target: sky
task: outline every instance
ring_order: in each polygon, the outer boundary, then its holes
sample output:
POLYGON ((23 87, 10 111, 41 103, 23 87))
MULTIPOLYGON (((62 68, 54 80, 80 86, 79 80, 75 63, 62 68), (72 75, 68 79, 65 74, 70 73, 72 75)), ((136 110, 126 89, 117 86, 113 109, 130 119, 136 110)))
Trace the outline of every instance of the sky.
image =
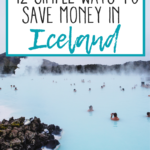
MULTIPOLYGON (((82 64, 80 65, 91 64, 100 64, 107 65, 118 64, 122 64, 129 61, 136 61, 141 60, 146 61, 150 60, 150 41, 149 43, 150 35, 150 18, 149 20, 150 14, 150 0, 146 0, 146 56, 144 57, 44 57, 42 58, 47 59, 54 62, 61 64, 77 65, 82 64)), ((5 37, 6 39, 5 32, 5 10, 5 0, 0 0, 0 54, 5 52, 5 37)))

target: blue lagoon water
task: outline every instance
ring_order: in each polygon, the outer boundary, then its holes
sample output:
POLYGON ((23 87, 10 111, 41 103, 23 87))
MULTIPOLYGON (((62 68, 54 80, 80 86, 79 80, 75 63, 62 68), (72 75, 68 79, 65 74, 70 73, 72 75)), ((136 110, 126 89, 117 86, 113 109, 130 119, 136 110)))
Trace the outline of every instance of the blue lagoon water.
POLYGON ((73 74, 69 75, 59 75, 51 76, 53 75, 33 76, 12 76, 3 78, 0 78, 0 86, 2 89, 0 92, 0 105, 2 109, 0 111, 0 119, 6 118, 7 119, 12 116, 15 118, 23 116, 29 118, 36 116, 42 119, 40 120, 47 124, 52 124, 59 125, 63 130, 62 137, 60 140, 61 146, 60 144, 59 150, 150 150, 150 118, 146 118, 146 114, 150 109, 150 98, 147 96, 150 95, 150 89, 141 88, 140 84, 141 82, 140 76, 131 75, 133 76, 101 75, 78 75, 73 74), (120 121, 116 122, 110 120, 110 114, 113 112, 117 112, 120 121), (88 108, 91 104, 93 106, 94 112, 91 113, 87 112, 88 108), (15 84, 19 91, 14 91, 14 89, 9 86, 15 84), (104 82, 106 86, 104 89, 100 89, 104 82), (136 84, 138 85, 136 89, 132 90, 132 87, 136 84), (120 90, 119 86, 125 88, 124 92, 120 90), (74 88, 78 91, 76 93, 72 92, 74 88), (80 83, 83 78, 86 83, 80 83), (91 80, 91 83, 86 81, 91 80), (90 92, 87 90, 91 88, 90 92), (53 79, 56 83, 53 83, 53 79))

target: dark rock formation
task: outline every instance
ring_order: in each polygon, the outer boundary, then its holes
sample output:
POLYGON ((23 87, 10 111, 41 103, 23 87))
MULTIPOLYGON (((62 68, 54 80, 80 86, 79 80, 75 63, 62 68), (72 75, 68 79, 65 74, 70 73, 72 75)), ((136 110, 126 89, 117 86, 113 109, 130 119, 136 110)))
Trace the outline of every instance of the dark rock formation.
POLYGON ((126 73, 124 74, 133 73, 140 73, 138 74, 146 73, 150 74, 150 61, 136 61, 134 62, 128 62, 124 64, 110 65, 112 66, 102 65, 95 64, 87 65, 62 65, 54 66, 50 68, 46 67, 48 66, 43 66, 41 69, 41 73, 51 73, 55 74, 68 73, 82 73, 80 74, 87 73, 91 73, 93 74, 98 73, 102 74, 107 73, 126 73))
POLYGON ((60 134, 61 130, 57 125, 55 128, 55 125, 50 125, 48 126, 47 124, 41 123, 40 119, 35 117, 30 121, 28 125, 24 125, 25 118, 23 117, 22 117, 18 119, 13 119, 13 117, 8 120, 8 121, 4 119, 2 121, 0 124, 0 150, 35 150, 39 149, 40 150, 42 146, 46 146, 48 148, 54 149, 59 143, 58 141, 54 139, 54 135, 52 135, 52 132, 55 132, 57 129, 58 134, 60 134), (58 131, 59 129, 59 133, 58 131))
POLYGON ((3 74, 11 74, 15 73, 15 69, 17 69, 17 66, 20 62, 20 58, 26 58, 24 57, 6 57, 6 53, 4 53, 0 55, 0 72, 3 74))

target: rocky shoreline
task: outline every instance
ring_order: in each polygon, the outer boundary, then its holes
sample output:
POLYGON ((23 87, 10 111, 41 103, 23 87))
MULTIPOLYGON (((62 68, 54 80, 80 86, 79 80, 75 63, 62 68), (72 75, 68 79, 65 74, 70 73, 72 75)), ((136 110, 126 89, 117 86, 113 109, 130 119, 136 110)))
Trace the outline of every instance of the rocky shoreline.
POLYGON ((43 123, 42 124, 40 119, 36 117, 28 119, 25 119, 25 117, 20 117, 22 118, 14 119, 13 117, 8 120, 3 119, 1 123, 0 121, 0 150, 41 150, 41 147, 45 146, 45 147, 50 149, 54 149, 60 144, 59 141, 54 138, 54 135, 60 135, 62 130, 58 126, 52 125, 54 124, 48 125, 43 123))

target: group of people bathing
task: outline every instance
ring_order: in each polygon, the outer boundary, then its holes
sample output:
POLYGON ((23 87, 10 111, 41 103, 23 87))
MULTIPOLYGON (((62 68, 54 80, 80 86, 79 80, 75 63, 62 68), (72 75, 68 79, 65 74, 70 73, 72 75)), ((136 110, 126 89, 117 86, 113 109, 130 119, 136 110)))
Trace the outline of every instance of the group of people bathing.
POLYGON ((14 86, 16 85, 12 85, 10 86, 15 88, 15 92, 17 89, 18 91, 17 87, 14 86))
MULTIPOLYGON (((111 120, 118 121, 120 119, 117 117, 117 113, 111 113, 111 120)), ((89 108, 88 112, 90 112, 94 111, 93 108, 93 106, 89 106, 89 108)))
MULTIPOLYGON (((15 91, 18 90, 17 87, 14 86, 16 85, 12 85, 10 86, 15 88, 15 91)), ((3 89, 1 88, 0 88, 1 91, 3 89)))
MULTIPOLYGON (((119 121, 119 118, 117 117, 117 113, 111 113, 111 118, 110 119, 114 121, 119 121)), ((93 108, 93 106, 89 106, 88 112, 90 112, 94 111, 93 108)), ((150 117, 150 112, 147 112, 147 117, 150 117)))

